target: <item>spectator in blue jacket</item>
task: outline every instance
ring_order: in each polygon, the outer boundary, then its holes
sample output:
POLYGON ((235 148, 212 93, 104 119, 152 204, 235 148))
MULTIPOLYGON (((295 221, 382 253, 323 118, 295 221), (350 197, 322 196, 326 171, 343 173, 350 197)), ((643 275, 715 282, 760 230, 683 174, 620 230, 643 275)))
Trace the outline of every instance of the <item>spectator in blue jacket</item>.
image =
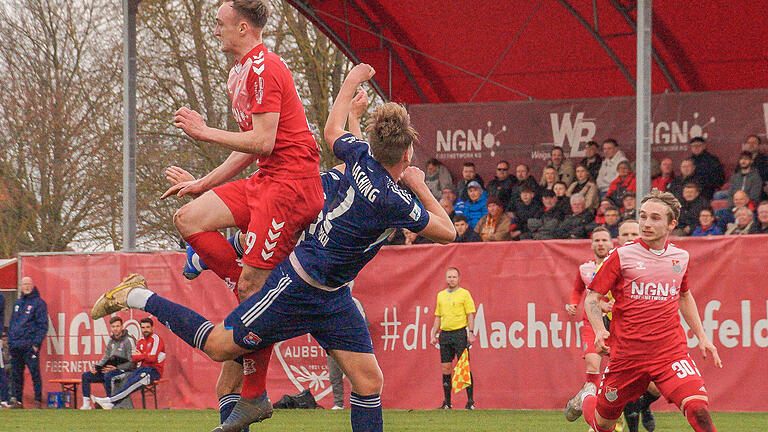
POLYGON ((717 235, 723 235, 722 231, 715 222, 714 211, 711 207, 707 207, 700 210, 699 215, 699 224, 692 233, 691 236, 695 237, 717 235))
POLYGON ((21 408, 24 379, 24 366, 28 368, 33 381, 35 402, 36 408, 42 408, 42 384, 39 365, 39 352, 48 329, 48 320, 46 303, 41 298, 31 277, 23 277, 21 285, 21 298, 14 303, 9 329, 8 342, 11 356, 13 393, 17 408, 21 408))
POLYGON ((467 222, 472 230, 481 218, 487 214, 487 209, 486 205, 487 201, 487 195, 478 181, 471 181, 467 186, 467 194, 469 199, 463 202, 463 215, 467 218, 467 222))

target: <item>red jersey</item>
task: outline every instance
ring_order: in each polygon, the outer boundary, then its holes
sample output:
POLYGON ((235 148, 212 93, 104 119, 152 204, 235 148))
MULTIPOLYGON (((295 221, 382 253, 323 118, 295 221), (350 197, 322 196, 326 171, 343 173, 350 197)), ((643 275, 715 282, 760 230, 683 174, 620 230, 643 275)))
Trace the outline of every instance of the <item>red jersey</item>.
POLYGON ((133 362, 138 363, 136 367, 154 367, 162 377, 163 372, 164 362, 166 357, 164 343, 158 335, 153 333, 149 336, 138 341, 136 345, 136 352, 132 357, 133 362))
POLYGON ((319 155, 314 135, 310 132, 303 105, 296 90, 291 72, 279 56, 268 51, 262 43, 254 48, 230 70, 227 86, 232 105, 233 115, 242 131, 253 130, 252 115, 269 112, 280 114, 274 148, 269 156, 260 157, 258 163, 262 174, 284 178, 305 178, 319 176, 319 155))
POLYGON ((594 261, 587 261, 579 266, 578 273, 574 282, 574 286, 570 298, 569 304, 574 304, 578 305, 582 302, 586 288, 592 282, 595 272, 598 267, 594 261))
POLYGON ((615 300, 611 325, 611 335, 607 343, 611 346, 611 370, 620 368, 623 361, 675 358, 687 355, 687 340, 680 322, 678 301, 680 293, 688 291, 687 272, 690 254, 668 242, 660 254, 653 253, 642 240, 638 238, 635 242, 614 249, 605 260, 595 276, 589 288, 602 294, 611 291, 615 300))

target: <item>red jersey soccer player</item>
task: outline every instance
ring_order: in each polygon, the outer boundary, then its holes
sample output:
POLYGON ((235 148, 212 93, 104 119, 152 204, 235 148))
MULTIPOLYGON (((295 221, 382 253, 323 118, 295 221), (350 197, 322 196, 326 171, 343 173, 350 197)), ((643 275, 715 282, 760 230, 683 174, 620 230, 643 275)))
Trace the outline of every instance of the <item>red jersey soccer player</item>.
POLYGON ((568 408, 583 411, 586 422, 598 432, 611 432, 626 403, 639 398, 652 380, 666 398, 680 408, 695 431, 700 432, 716 431, 707 409, 708 395, 701 375, 687 352, 687 340, 680 322, 678 310, 697 338, 703 355, 711 354, 716 367, 723 367, 715 346, 706 337, 688 282, 687 272, 689 260, 688 253, 667 242, 670 232, 676 227, 680 212, 680 203, 669 193, 655 190, 642 199, 639 215, 641 238, 633 243, 616 248, 606 259, 594 278, 585 302, 585 308, 595 333, 595 347, 598 352, 610 352, 610 359, 599 390, 590 382, 583 390, 579 401, 568 408), (602 322, 599 300, 608 291, 612 291, 615 301, 611 333, 606 330, 602 322))
MULTIPOLYGON (((237 60, 229 75, 227 86, 232 103, 232 110, 241 132, 232 132, 208 127, 200 114, 187 108, 181 108, 175 113, 174 124, 192 138, 214 144, 234 151, 226 161, 203 178, 174 185, 164 195, 202 195, 180 209, 173 218, 176 227, 209 268, 236 290, 241 300, 258 291, 273 268, 291 252, 300 232, 315 219, 323 204, 323 193, 319 173, 319 154, 290 72, 280 57, 268 51, 262 41, 262 31, 269 13, 264 0, 236 0, 222 3, 217 12, 215 35, 220 38, 222 51, 232 55, 237 60), (235 226, 246 234, 246 246, 241 268, 237 263, 235 251, 217 230, 235 226), (221 185, 256 161, 260 170, 249 178, 221 185)), ((271 350, 264 349, 244 356, 244 377, 242 397, 263 413, 263 419, 271 416, 271 405, 266 395, 266 374, 271 350)), ((232 364, 224 366, 219 383, 229 383, 233 394, 239 380, 233 380, 233 371, 241 370, 232 364)), ((222 387, 216 385, 220 398, 231 395, 222 395, 222 387)))

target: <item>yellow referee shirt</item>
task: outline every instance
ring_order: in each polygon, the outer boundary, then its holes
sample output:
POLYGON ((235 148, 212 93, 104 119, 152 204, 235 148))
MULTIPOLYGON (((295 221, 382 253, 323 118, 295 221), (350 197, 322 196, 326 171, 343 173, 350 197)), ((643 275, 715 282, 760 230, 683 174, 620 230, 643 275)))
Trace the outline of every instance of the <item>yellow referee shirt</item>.
POLYGON ((441 318, 441 324, 440 329, 443 331, 449 331, 458 330, 467 326, 467 314, 476 313, 475 304, 468 290, 459 287, 451 293, 446 289, 439 292, 437 296, 437 302, 435 314, 441 318))

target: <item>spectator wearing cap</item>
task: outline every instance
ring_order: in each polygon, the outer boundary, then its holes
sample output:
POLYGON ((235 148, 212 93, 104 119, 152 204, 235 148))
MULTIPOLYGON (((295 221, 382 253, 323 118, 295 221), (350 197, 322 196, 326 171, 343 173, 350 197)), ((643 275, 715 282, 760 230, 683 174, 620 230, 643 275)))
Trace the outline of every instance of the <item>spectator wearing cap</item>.
POLYGON ((625 155, 619 148, 618 142, 614 139, 608 137, 602 144, 604 158, 601 164, 599 172, 595 182, 601 193, 605 194, 610 186, 611 182, 615 180, 618 174, 617 168, 620 162, 628 160, 625 155))
POLYGON ((591 210, 586 208, 586 201, 583 195, 579 194, 575 194, 570 197, 569 201, 571 209, 571 214, 564 219, 558 226, 555 233, 555 238, 572 239, 576 239, 587 238, 588 234, 587 227, 594 221, 594 214, 591 210))
POLYGON ((515 170, 515 177, 516 183, 512 190, 509 203, 507 209, 511 209, 511 206, 519 199, 521 194, 520 191, 523 186, 528 187, 537 196, 539 191, 539 186, 535 178, 530 173, 530 168, 524 164, 519 164, 515 170))
POLYGON ((464 162, 462 169, 462 179, 457 183, 456 192, 459 198, 464 201, 469 201, 468 186, 473 181, 478 183, 481 187, 485 186, 483 180, 476 171, 474 163, 470 162, 464 162))
MULTIPOLYGON (((547 167, 555 168, 556 177, 556 181, 561 181, 568 185, 573 181, 574 175, 574 167, 572 162, 566 158, 562 148, 560 147, 553 147, 549 161, 547 163, 547 167)), ((544 178, 542 174, 542 183, 544 182, 544 178)))
POLYGON ((495 196, 490 196, 487 200, 487 214, 480 219, 475 227, 474 231, 481 236, 483 242, 494 241, 503 241, 510 240, 511 217, 504 212, 501 200, 495 196))
MULTIPOLYGON (((586 143, 585 152, 585 157, 580 161, 579 165, 587 169, 592 180, 598 177, 603 158, 600 154, 599 144, 595 141, 590 141, 586 143)), ((578 178, 578 173, 576 173, 576 177, 578 178)))
POLYGON ((622 199, 622 207, 620 216, 622 221, 630 219, 636 219, 637 214, 636 207, 636 195, 632 192, 626 192, 622 199))
POLYGON ((452 186, 453 180, 449 170, 441 162, 434 158, 427 160, 425 174, 425 183, 434 196, 438 201, 442 198, 443 190, 452 186))
POLYGON ((520 189, 520 197, 511 204, 511 210, 514 214, 516 216, 518 229, 524 234, 524 233, 528 232, 527 221, 532 218, 536 217, 542 207, 541 201, 535 200, 535 192, 527 185, 523 185, 520 189))
POLYGON ((699 223, 691 234, 692 237, 698 237, 718 235, 722 235, 723 233, 721 229, 715 224, 714 212, 711 207, 702 208, 699 214, 699 223))
POLYGON ((762 201, 759 205, 757 209, 757 220, 753 224, 749 232, 751 234, 768 234, 768 201, 762 201))
POLYGON ((618 164, 617 169, 618 176, 610 184, 605 196, 608 198, 618 207, 622 207, 622 198, 626 192, 636 192, 636 178, 632 170, 631 164, 627 161, 623 161, 618 164))
POLYGON ((482 242, 481 238, 474 230, 470 229, 469 225, 465 216, 461 215, 456 215, 453 219, 454 226, 457 232, 457 236, 455 242, 459 243, 478 242, 482 242))
POLYGON ((472 229, 475 227, 478 222, 487 212, 486 204, 487 200, 487 194, 482 188, 481 184, 475 181, 470 181, 467 186, 467 190, 468 200, 463 202, 463 213, 472 229))
POLYGON ((748 234, 751 230, 754 224, 754 215, 752 211, 745 207, 740 207, 735 212, 735 217, 736 221, 733 223, 729 223, 725 232, 726 235, 739 235, 748 234))
POLYGON ((675 235, 690 235, 693 231, 698 223, 698 218, 701 210, 705 208, 709 207, 709 201, 701 195, 700 190, 698 185, 694 183, 689 183, 683 187, 683 200, 680 201, 681 207, 680 216, 678 220, 678 225, 674 232, 675 235))
POLYGON ((728 192, 729 205, 733 206, 733 196, 736 191, 744 191, 752 202, 759 202, 762 192, 763 187, 762 180, 759 173, 753 165, 752 153, 745 151, 740 154, 737 166, 735 172, 730 178, 730 186, 728 192))
POLYGON ((689 144, 692 155, 691 155, 695 168, 694 174, 701 188, 701 195, 707 200, 711 200, 715 191, 723 185, 725 180, 724 170, 722 164, 718 158, 707 151, 707 143, 702 137, 695 137, 690 140, 689 144))
POLYGON ((488 195, 498 197, 501 201, 503 208, 507 208, 509 204, 512 190, 516 183, 517 178, 509 174, 510 164, 506 161, 499 161, 496 166, 495 178, 488 183, 486 191, 488 195))
POLYGON ((596 185, 593 181, 590 173, 586 167, 580 165, 575 168, 576 180, 569 186, 566 192, 566 196, 571 197, 575 194, 581 194, 585 199, 585 207, 593 211, 599 206, 599 193, 596 185))
POLYGON ((653 178, 651 182, 651 188, 655 188, 662 192, 667 191, 668 186, 673 182, 675 178, 674 167, 672 159, 668 158, 664 158, 660 164, 660 171, 659 175, 653 178))

